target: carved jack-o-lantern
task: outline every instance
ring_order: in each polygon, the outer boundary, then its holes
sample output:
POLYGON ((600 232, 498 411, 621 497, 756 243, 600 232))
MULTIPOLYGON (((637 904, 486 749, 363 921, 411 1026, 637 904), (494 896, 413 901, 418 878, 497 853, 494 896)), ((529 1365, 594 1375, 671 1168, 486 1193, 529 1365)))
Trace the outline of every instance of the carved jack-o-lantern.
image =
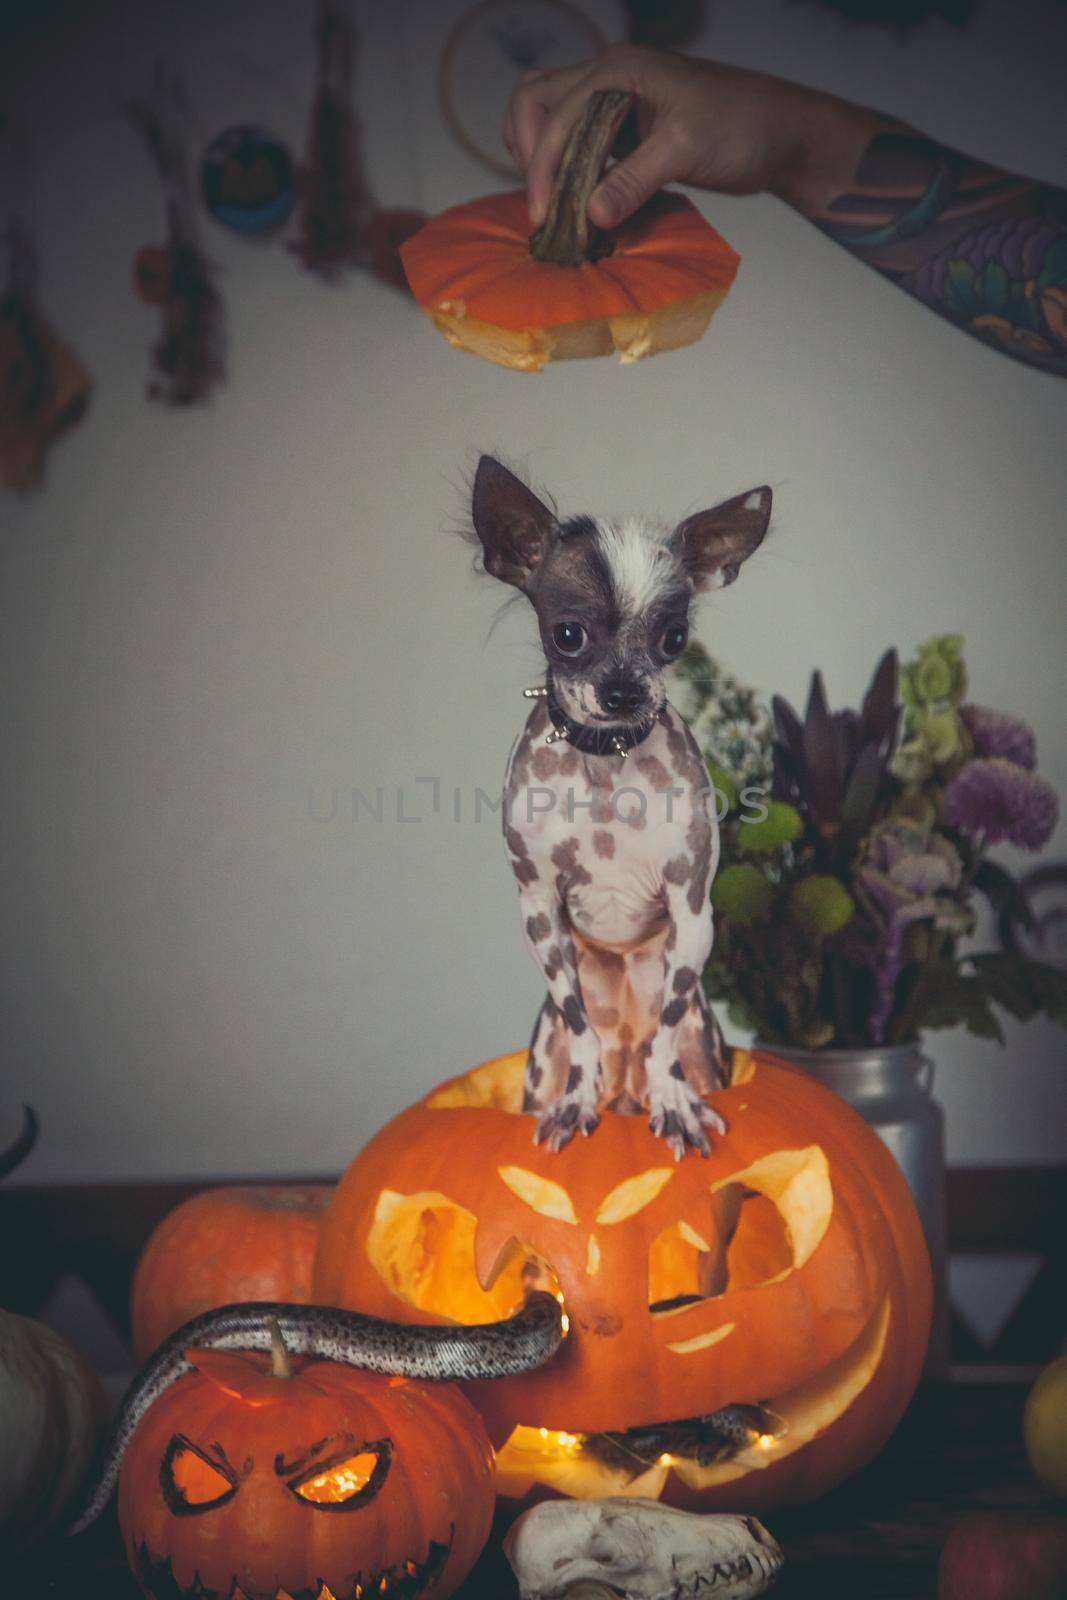
POLYGON ((289 1356, 277 1348, 273 1355, 215 1350, 188 1351, 195 1368, 162 1393, 144 1416, 127 1450, 119 1480, 119 1516, 132 1569, 151 1600, 270 1600, 286 1595, 298 1600, 413 1600, 431 1589, 435 1600, 451 1594, 471 1569, 488 1535, 494 1504, 492 1450, 478 1414, 455 1386, 376 1376, 347 1366, 289 1356))
POLYGON ((511 1312, 530 1285, 552 1289, 564 1303, 571 1331, 559 1355, 541 1370, 470 1389, 497 1445, 498 1492, 516 1497, 548 1490, 583 1496, 630 1492, 683 1505, 752 1508, 814 1496, 870 1458, 896 1424, 918 1379, 928 1336, 932 1282, 920 1225, 903 1178, 881 1141, 843 1101, 800 1073, 764 1055, 734 1051, 730 1086, 712 1096, 728 1127, 705 1161, 692 1154, 676 1165, 639 1116, 606 1113, 594 1135, 555 1154, 532 1144, 534 1117, 521 1114, 524 1055, 501 1058, 443 1086, 384 1128, 350 1167, 324 1220, 314 1282, 315 1299, 401 1320, 485 1321, 511 1312))

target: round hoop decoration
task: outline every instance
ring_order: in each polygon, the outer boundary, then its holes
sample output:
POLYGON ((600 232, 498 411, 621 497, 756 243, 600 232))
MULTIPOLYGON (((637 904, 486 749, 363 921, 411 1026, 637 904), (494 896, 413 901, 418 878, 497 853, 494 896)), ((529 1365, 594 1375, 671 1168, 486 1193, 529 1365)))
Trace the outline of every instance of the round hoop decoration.
POLYGON ((215 220, 234 231, 253 237, 271 233, 286 220, 296 202, 292 159, 285 145, 267 130, 253 125, 239 125, 224 130, 209 145, 202 160, 200 178, 203 201, 215 220))
POLYGON ((442 115, 451 133, 463 148, 499 175, 514 179, 516 169, 504 146, 500 134, 506 105, 519 71, 548 70, 572 64, 604 49, 607 42, 597 25, 569 0, 479 0, 456 22, 443 47, 439 70, 439 93, 442 115))

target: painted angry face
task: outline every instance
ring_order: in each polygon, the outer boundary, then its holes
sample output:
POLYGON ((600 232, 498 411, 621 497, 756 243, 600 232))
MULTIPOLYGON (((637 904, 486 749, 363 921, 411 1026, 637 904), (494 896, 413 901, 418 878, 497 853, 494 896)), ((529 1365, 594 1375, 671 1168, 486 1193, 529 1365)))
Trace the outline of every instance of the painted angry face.
POLYGON ((929 1324, 929 1274, 917 1218, 892 1158, 849 1108, 801 1075, 765 1057, 735 1051, 729 1086, 711 1097, 728 1127, 708 1158, 668 1162, 642 1117, 605 1113, 595 1133, 555 1154, 530 1143, 530 1117, 521 1113, 522 1055, 501 1059, 445 1086, 380 1133, 349 1171, 328 1216, 316 1268, 316 1297, 378 1315, 417 1321, 432 1315, 461 1322, 490 1321, 511 1309, 529 1286, 554 1291, 563 1302, 571 1330, 558 1356, 539 1371, 469 1388, 495 1439, 500 1492, 518 1498, 539 1487, 581 1497, 633 1493, 695 1506, 765 1504, 819 1492, 872 1453, 898 1418, 919 1374, 929 1324))
POLYGON ((134 1435, 120 1477, 119 1512, 131 1568, 150 1600, 363 1600, 448 1595, 467 1573, 488 1533, 493 1501, 492 1455, 478 1415, 453 1387, 382 1378, 328 1362, 292 1360, 288 1376, 275 1376, 268 1356, 205 1350, 190 1352, 195 1368, 157 1400, 134 1435))

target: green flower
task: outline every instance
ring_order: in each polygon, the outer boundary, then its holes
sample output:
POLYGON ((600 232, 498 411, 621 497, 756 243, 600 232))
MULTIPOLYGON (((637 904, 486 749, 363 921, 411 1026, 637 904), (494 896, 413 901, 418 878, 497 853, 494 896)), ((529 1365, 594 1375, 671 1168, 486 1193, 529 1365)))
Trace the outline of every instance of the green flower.
POLYGON ((738 841, 741 848, 760 853, 772 852, 797 839, 803 831, 803 821, 798 811, 789 803, 772 801, 764 805, 768 815, 762 820, 758 821, 742 818, 738 841))
POLYGON ((915 669, 915 688, 918 699, 928 704, 934 704, 948 697, 952 686, 952 673, 950 664, 936 654, 930 654, 920 660, 915 669))
POLYGON ((726 867, 717 875, 711 890, 712 906, 725 917, 741 925, 755 921, 767 914, 773 899, 772 887, 757 867, 747 863, 738 863, 726 867))
POLYGON ((952 760, 961 752, 962 746, 960 721, 955 709, 950 708, 940 711, 927 713, 919 718, 919 730, 927 745, 935 765, 941 766, 952 760))
POLYGON ((936 825, 938 811, 936 802, 928 793, 916 786, 907 789, 894 800, 889 809, 889 819, 913 826, 927 833, 936 825))
POLYGON ((959 764, 969 751, 969 736, 954 706, 942 704, 941 709, 934 710, 924 707, 909 707, 905 714, 905 737, 889 765, 895 777, 906 784, 921 784, 933 775, 937 769, 959 764))
POLYGON ((912 699, 909 703, 921 702, 927 705, 934 705, 947 699, 957 705, 966 694, 967 678, 963 654, 964 641, 961 635, 946 635, 932 638, 919 646, 917 661, 910 664, 905 670, 912 699))
POLYGON ((822 1050, 832 1043, 835 1032, 834 1024, 826 1019, 819 1019, 800 1031, 800 1042, 802 1047, 808 1050, 822 1050))
POLYGON ((921 738, 906 739, 898 748, 890 763, 890 772, 905 785, 920 785, 933 775, 933 762, 928 748, 921 738))
POLYGON ((851 919, 855 910, 855 903, 840 881, 832 876, 813 875, 797 883, 790 893, 790 910, 794 921, 809 933, 827 937, 841 930, 851 919))
POLYGON ((967 677, 963 654, 963 640, 961 635, 946 635, 930 639, 920 646, 915 660, 900 669, 899 678, 900 694, 905 706, 904 736, 889 765, 893 775, 906 785, 923 784, 939 770, 958 766, 969 750, 969 737, 956 709, 966 693, 967 677))

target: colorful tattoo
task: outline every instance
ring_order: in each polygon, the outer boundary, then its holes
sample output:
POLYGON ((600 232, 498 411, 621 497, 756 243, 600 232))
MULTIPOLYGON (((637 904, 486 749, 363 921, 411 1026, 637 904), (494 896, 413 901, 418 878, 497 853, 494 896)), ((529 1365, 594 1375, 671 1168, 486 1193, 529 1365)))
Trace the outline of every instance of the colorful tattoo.
POLYGON ((830 236, 933 309, 997 349, 1050 372, 1067 375, 1067 192, 1000 171, 947 149, 911 130, 888 126, 869 143, 849 189, 812 220, 830 236))

